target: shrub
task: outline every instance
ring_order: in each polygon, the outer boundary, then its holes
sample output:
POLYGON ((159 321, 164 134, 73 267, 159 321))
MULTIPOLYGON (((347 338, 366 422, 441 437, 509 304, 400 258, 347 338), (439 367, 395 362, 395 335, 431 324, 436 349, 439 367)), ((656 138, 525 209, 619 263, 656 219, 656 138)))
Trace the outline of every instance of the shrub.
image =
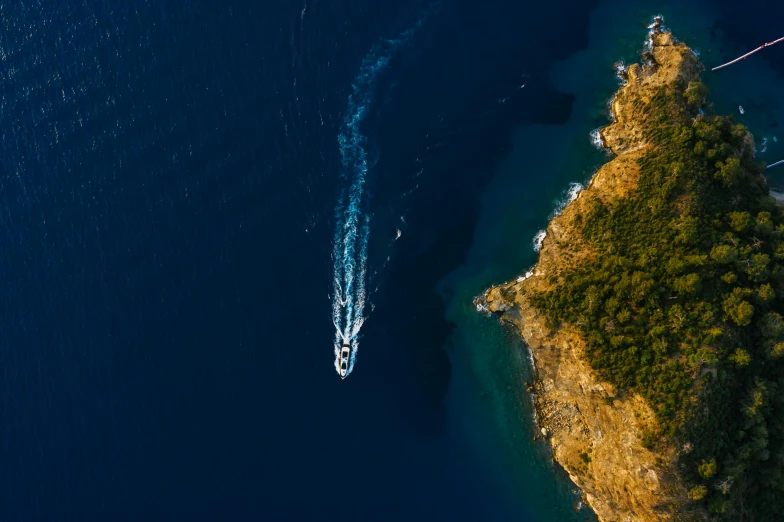
POLYGON ((699 475, 705 479, 709 479, 713 477, 716 473, 717 469, 716 461, 713 457, 708 461, 703 459, 699 466, 698 471, 699 475))
POLYGON ((748 366, 751 361, 751 357, 747 351, 743 349, 739 348, 729 357, 730 361, 734 362, 737 366, 742 367, 748 366))
POLYGON ((736 262, 738 259, 738 254, 737 249, 732 247, 729 245, 715 245, 711 251, 710 256, 713 261, 720 264, 728 264, 736 262))
POLYGON ((717 162, 718 169, 715 174, 717 178, 722 181, 725 185, 730 186, 735 184, 743 173, 743 169, 738 158, 731 157, 727 159, 726 163, 717 162))
POLYGON ((723 307, 726 314, 739 326, 746 326, 750 324, 755 310, 751 304, 734 296, 729 296, 724 302, 723 307))
POLYGON ((690 82, 684 93, 684 97, 687 103, 693 108, 699 108, 704 104, 709 92, 708 88, 700 82, 690 82))
POLYGON ((707 495, 708 491, 705 485, 699 485, 692 488, 688 491, 688 498, 695 501, 699 501, 703 499, 707 495))
POLYGON ((730 227, 736 232, 742 233, 750 229, 753 225, 753 221, 750 214, 747 212, 742 212, 734 211, 729 214, 730 227))

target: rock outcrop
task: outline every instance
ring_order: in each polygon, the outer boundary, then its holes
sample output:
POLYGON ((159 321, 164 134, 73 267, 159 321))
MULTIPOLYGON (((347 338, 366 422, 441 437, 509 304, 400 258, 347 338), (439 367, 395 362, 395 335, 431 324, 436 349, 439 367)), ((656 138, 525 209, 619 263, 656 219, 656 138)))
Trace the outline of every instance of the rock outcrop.
POLYGON ((626 72, 624 85, 612 101, 613 123, 601 131, 602 141, 616 155, 596 173, 590 185, 549 224, 537 265, 530 276, 490 289, 478 299, 477 306, 500 315, 502 320, 518 328, 533 355, 537 374, 533 392, 538 421, 549 439, 555 460, 561 464, 584 493, 585 499, 603 522, 624 521, 699 520, 704 517, 687 498, 687 492, 674 470, 676 447, 653 452, 644 447, 644 434, 656 422, 653 412, 642 397, 622 393, 600 379, 584 356, 584 343, 577 328, 567 325, 551 328, 544 317, 531 303, 531 296, 557 287, 559 279, 580 263, 595 256, 581 235, 582 216, 587 215, 595 198, 607 201, 623 197, 636 187, 640 172, 637 160, 651 147, 644 137, 645 121, 640 119, 641 109, 662 85, 672 84, 683 90, 688 83, 699 79, 700 65, 694 53, 685 45, 674 40, 671 34, 654 30, 649 51, 644 53, 647 63, 631 65, 626 72))

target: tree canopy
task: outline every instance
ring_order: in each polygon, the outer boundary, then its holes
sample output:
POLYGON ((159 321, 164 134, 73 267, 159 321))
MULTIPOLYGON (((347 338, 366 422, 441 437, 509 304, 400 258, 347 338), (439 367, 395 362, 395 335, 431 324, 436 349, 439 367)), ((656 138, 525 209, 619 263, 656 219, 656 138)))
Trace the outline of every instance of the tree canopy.
POLYGON ((694 83, 685 88, 662 87, 641 113, 652 148, 639 160, 641 175, 637 188, 626 197, 605 203, 597 200, 588 215, 581 216, 583 236, 596 256, 559 277, 553 290, 533 297, 532 303, 545 312, 551 327, 568 322, 583 331, 589 363, 604 379, 623 389, 638 393, 647 399, 658 417, 658 434, 648 443, 683 446, 677 465, 693 502, 702 502, 714 513, 729 520, 772 520, 784 513, 784 215, 770 196, 745 128, 730 118, 697 111, 707 95, 706 87, 694 83))

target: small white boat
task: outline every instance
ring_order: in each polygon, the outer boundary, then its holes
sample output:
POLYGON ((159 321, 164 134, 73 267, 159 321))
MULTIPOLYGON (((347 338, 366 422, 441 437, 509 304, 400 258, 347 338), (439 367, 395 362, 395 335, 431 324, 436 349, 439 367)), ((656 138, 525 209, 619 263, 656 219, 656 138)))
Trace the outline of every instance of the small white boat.
POLYGON ((339 357, 339 372, 341 379, 345 379, 347 375, 349 365, 349 361, 351 352, 351 348, 349 344, 344 341, 342 345, 339 357))

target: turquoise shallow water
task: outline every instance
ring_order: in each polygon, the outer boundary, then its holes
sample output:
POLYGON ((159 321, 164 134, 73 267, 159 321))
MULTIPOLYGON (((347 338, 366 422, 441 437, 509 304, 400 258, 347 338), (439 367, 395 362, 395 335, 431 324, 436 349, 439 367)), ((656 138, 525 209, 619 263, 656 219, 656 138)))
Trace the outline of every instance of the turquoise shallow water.
MULTIPOLYGON (((537 261, 531 242, 561 204, 571 183, 586 184, 597 168, 608 159, 606 153, 595 148, 588 139, 591 131, 609 123, 609 100, 620 84, 611 67, 619 60, 629 64, 638 60, 652 15, 663 14, 666 27, 696 51, 709 69, 735 54, 715 26, 719 13, 704 2, 658 2, 655 7, 631 5, 625 2, 604 1, 591 14, 588 47, 549 67, 548 76, 559 90, 575 95, 570 119, 563 125, 526 125, 515 130, 512 151, 498 166, 492 181, 482 194, 482 208, 471 249, 463 266, 442 281, 441 287, 448 304, 448 318, 457 325, 449 350, 455 374, 450 396, 452 406, 470 404, 487 423, 473 428, 475 437, 486 441, 475 446, 478 455, 507 487, 508 496, 525 495, 537 520, 592 520, 594 516, 587 508, 578 513, 573 508, 579 494, 560 468, 551 461, 551 452, 544 441, 532 441, 534 430, 531 401, 523 385, 533 374, 526 349, 517 333, 476 312, 470 301, 488 287, 521 275, 537 261), (464 398, 473 392, 473 403, 464 398)), ((718 74, 705 70, 702 80, 709 86, 717 111, 733 115, 748 126, 756 138, 760 159, 770 163, 784 157, 783 140, 773 141, 777 122, 784 122, 784 113, 777 101, 784 89, 783 75, 764 60, 756 60, 734 70, 729 68, 718 74), (746 113, 740 116, 737 105, 743 105, 746 113), (766 151, 760 144, 767 137, 766 151)), ((784 183, 784 169, 768 172, 772 188, 784 183)))

